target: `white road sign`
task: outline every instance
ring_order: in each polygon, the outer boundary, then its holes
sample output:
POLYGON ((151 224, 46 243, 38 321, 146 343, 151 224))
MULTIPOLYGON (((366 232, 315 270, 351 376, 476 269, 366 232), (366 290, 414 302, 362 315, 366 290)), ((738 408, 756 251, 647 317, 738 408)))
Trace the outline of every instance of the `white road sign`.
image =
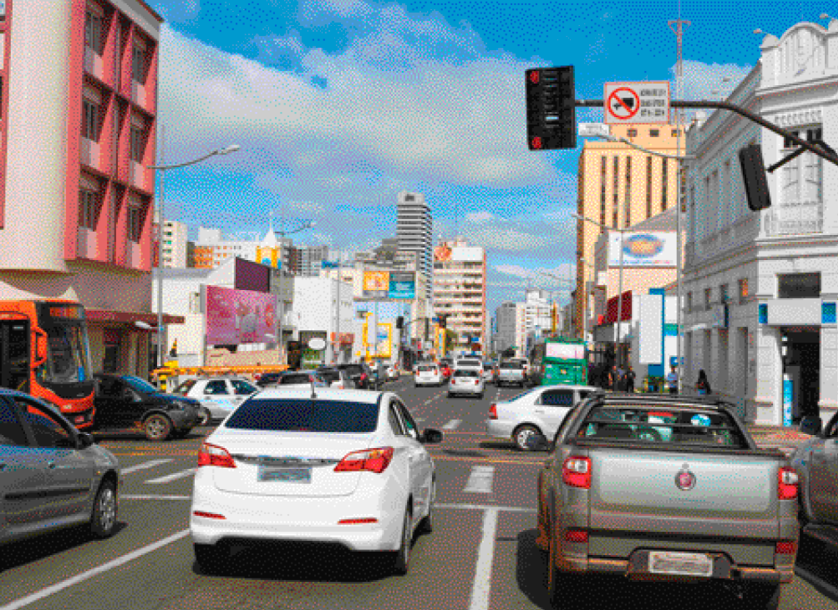
POLYGON ((608 126, 602 123, 578 123, 578 135, 581 137, 597 137, 610 138, 610 130, 608 126))
POLYGON ((646 81, 644 82, 622 82, 605 84, 603 97, 605 124, 665 124, 670 122, 670 92, 669 81, 646 81))

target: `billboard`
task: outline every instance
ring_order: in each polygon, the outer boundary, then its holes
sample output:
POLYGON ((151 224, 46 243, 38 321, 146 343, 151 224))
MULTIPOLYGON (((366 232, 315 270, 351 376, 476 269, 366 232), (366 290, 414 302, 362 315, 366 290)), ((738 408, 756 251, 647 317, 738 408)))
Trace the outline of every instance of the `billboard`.
POLYGON ((411 300, 416 297, 416 281, 415 272, 377 271, 364 271, 362 293, 363 298, 368 299, 391 300, 400 299, 411 300))
POLYGON ((223 345, 253 343, 271 343, 275 341, 277 322, 276 312, 277 302, 276 296, 268 293, 233 289, 214 286, 205 286, 205 327, 206 341, 208 345, 223 345))
POLYGON ((270 292, 270 268, 262 264, 239 258, 235 258, 235 273, 234 288, 240 290, 263 292, 270 292))
POLYGON ((416 281, 414 272, 390 272, 389 277, 389 287, 388 298, 393 299, 414 299, 416 296, 416 281))
MULTIPOLYGON (((623 237, 623 266, 628 267, 658 266, 673 267, 677 265, 677 237, 675 232, 626 232, 623 237)), ((618 232, 612 232, 609 237, 609 266, 620 266, 620 249, 621 237, 618 232)))
POLYGON ((386 299, 389 291, 389 271, 364 271, 363 280, 363 297, 368 298, 377 298, 386 299))

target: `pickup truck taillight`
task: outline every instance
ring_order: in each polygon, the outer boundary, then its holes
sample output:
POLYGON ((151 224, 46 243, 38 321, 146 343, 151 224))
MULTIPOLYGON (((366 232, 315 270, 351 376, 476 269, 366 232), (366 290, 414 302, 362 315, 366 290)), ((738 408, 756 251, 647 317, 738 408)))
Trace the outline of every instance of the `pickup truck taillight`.
POLYGON ((799 478, 795 470, 789 467, 784 467, 779 470, 778 477, 778 498, 781 500, 786 500, 798 498, 798 488, 799 478))
POLYGON ((795 555, 797 548, 796 541, 778 541, 775 546, 775 554, 782 555, 795 555))
POLYGON ((489 418, 493 420, 497 420, 498 418, 497 412, 496 405, 495 403, 492 403, 490 407, 489 414, 489 418))
POLYGON ((591 462, 590 458, 577 456, 570 456, 563 461, 562 472, 562 477, 564 484, 574 487, 590 489, 591 485, 591 462))

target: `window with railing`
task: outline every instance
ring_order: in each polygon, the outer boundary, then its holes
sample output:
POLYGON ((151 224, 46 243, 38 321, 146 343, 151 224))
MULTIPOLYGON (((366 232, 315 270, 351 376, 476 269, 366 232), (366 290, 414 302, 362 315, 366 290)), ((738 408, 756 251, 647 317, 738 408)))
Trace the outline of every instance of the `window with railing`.
POLYGON ((130 157, 132 161, 139 163, 143 161, 144 150, 145 146, 145 137, 142 129, 132 126, 130 132, 130 157))
POLYGON ((127 219, 128 239, 133 242, 138 243, 140 242, 142 231, 142 211, 140 205, 136 203, 131 203, 127 210, 127 219))
POLYGON ((101 55, 102 51, 102 37, 103 21, 102 16, 91 10, 87 10, 85 17, 85 46, 89 48, 95 53, 101 55))
POLYGON ((613 195, 612 218, 612 226, 616 228, 618 226, 619 204, 619 157, 615 156, 613 159, 613 195))
POLYGON ((93 141, 98 141, 99 125, 99 106, 88 99, 83 99, 82 136, 93 141))
POLYGON ((139 83, 143 84, 145 81, 146 55, 146 50, 138 45, 134 45, 132 52, 132 78, 139 83))
POLYGON ((646 218, 653 216, 652 207, 652 195, 653 191, 652 187, 653 169, 653 159, 651 155, 646 156, 646 218))
POLYGON ((79 212, 79 216, 78 223, 80 227, 86 228, 92 230, 96 229, 96 220, 98 204, 98 193, 87 189, 80 189, 79 194, 79 202, 78 206, 79 212))

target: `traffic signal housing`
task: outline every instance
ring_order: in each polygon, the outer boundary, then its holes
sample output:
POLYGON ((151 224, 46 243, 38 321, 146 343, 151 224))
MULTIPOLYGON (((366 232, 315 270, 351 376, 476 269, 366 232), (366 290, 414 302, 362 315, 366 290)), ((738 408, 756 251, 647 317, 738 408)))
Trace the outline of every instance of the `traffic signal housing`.
POLYGON ((771 203, 766 176, 766 172, 760 146, 759 144, 751 144, 739 150, 739 157, 746 192, 748 207, 753 211, 759 211, 770 207, 771 203))
POLYGON ((396 329, 402 330, 401 329, 403 328, 404 324, 404 317, 402 316, 398 316, 396 320, 396 329))
POLYGON ((544 150, 576 148, 575 87, 573 65, 554 68, 542 68, 526 70, 527 133, 529 150, 544 150))
POLYGON ((447 328, 447 315, 440 315, 438 316, 439 320, 439 327, 443 329, 447 328))

